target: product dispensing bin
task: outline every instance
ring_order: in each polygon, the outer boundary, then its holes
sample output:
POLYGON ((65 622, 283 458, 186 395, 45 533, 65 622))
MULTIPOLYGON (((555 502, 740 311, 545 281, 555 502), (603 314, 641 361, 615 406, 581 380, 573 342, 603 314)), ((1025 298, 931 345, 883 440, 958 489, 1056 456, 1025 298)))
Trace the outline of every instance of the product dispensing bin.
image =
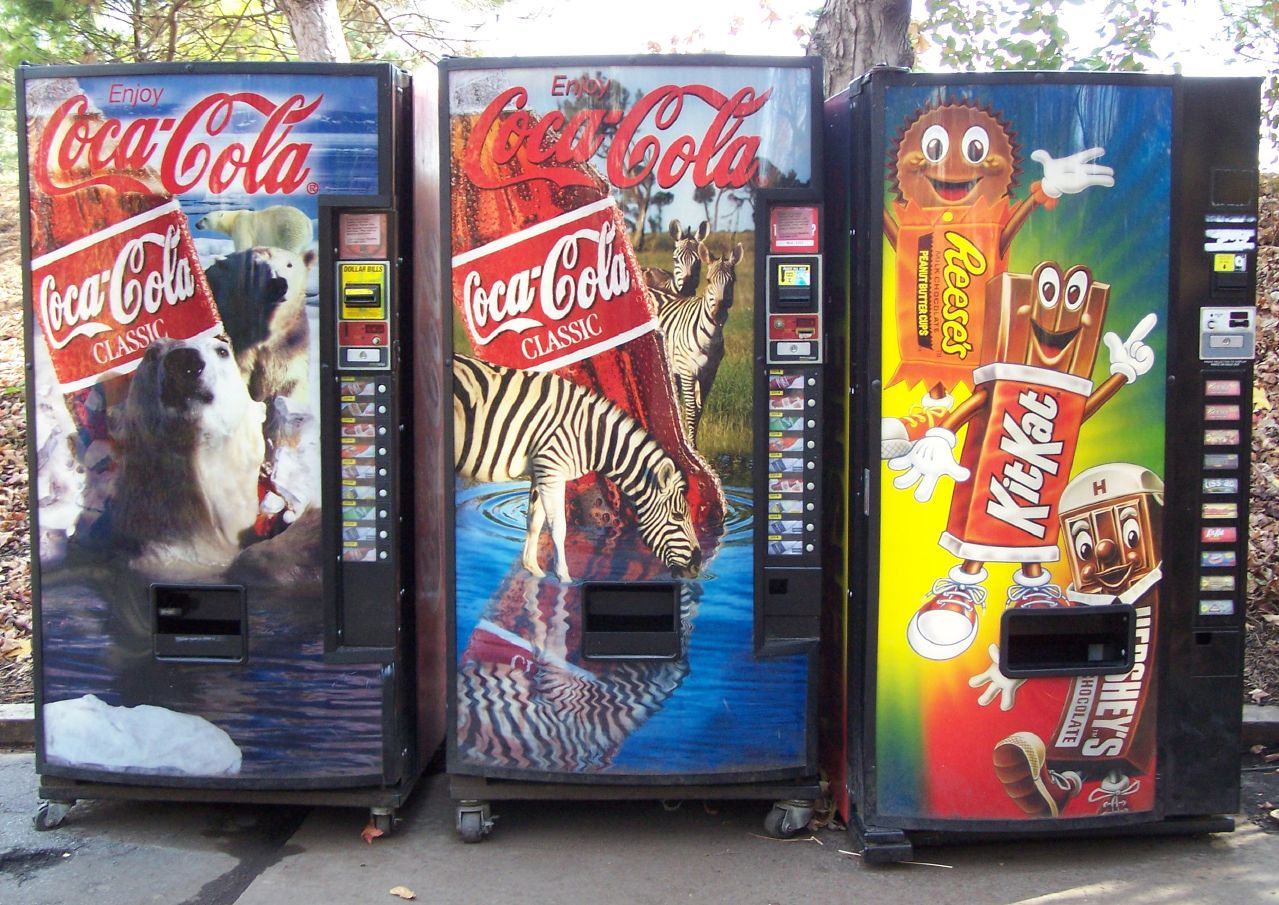
POLYGON ((825 758, 838 804, 871 860, 903 859, 920 837, 1226 831, 1237 808, 1256 256, 1258 89, 1256 80, 1064 73, 935 76, 878 69, 826 103, 830 241, 850 313, 851 425, 845 614, 826 635, 833 660, 844 664, 825 758))
POLYGON ((809 58, 639 57, 444 61, 440 67, 440 161, 449 178, 445 204, 448 365, 444 375, 454 406, 443 436, 455 455, 455 482, 449 518, 449 769, 462 837, 477 842, 491 827, 489 800, 506 798, 749 797, 775 800, 768 829, 782 835, 806 825, 817 795, 815 685, 821 579, 825 563, 822 539, 823 366, 828 359, 824 315, 819 63, 809 58))
POLYGON ((58 825, 75 799, 109 797, 366 805, 385 831, 443 732, 442 688, 425 681, 443 632, 414 564, 408 496, 414 492, 409 283, 412 166, 408 76, 388 65, 175 65, 23 67, 17 73, 27 309, 28 393, 36 647, 38 826, 58 825))

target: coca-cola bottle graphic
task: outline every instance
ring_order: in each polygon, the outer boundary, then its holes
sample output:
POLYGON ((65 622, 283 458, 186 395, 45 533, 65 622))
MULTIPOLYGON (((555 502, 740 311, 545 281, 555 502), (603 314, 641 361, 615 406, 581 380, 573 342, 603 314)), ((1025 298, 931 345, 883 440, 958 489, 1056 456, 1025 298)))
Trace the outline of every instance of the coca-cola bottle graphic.
MULTIPOLYGON (((689 515, 704 548, 715 543, 724 526, 725 502, 719 478, 690 444, 681 426, 665 347, 621 211, 611 199, 607 181, 586 162, 544 168, 530 159, 541 150, 524 143, 513 149, 502 146, 501 117, 484 116, 462 115, 451 118, 451 178, 454 300, 477 357, 508 367, 550 370, 604 396, 627 412, 665 449, 687 479, 689 515)), ((598 517, 596 495, 586 505, 579 499, 588 483, 579 481, 576 495, 570 486, 570 504, 576 499, 580 518, 598 517)), ((608 506, 617 507, 616 490, 596 481, 608 506)), ((508 115, 533 116, 519 110, 508 115)))
MULTIPOLYGON (((78 528, 89 529, 106 502, 114 466, 110 430, 111 411, 127 397, 129 379, 151 342, 157 338, 188 339, 221 331, 220 319, 179 201, 163 188, 158 173, 150 167, 122 167, 117 164, 143 138, 95 108, 74 79, 43 79, 27 82, 26 109, 30 238, 29 300, 39 348, 34 361, 39 414, 63 399, 75 428, 71 443, 85 476, 78 528)), ((57 511, 43 495, 67 483, 57 471, 56 456, 38 460, 42 513, 57 511)), ((65 445, 54 437, 49 450, 65 445)), ((66 525, 68 535, 78 526, 66 525)))

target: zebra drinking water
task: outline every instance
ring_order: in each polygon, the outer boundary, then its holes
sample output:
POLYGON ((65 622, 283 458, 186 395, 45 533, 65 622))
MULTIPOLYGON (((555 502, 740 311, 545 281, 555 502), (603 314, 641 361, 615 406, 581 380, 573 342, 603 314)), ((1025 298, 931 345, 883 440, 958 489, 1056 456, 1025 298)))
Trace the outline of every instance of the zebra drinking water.
POLYGON ((658 319, 662 328, 671 365, 671 376, 680 408, 681 420, 691 444, 696 446, 698 430, 708 395, 724 355, 723 329, 733 302, 735 270, 743 255, 743 246, 738 242, 729 256, 717 258, 703 245, 700 258, 707 268, 707 284, 703 295, 690 297, 669 296, 658 304, 658 319))
POLYGON ((683 228, 679 220, 672 220, 668 229, 674 242, 673 257, 673 271, 650 267, 642 269, 645 282, 654 293, 660 307, 668 296, 687 297, 695 295, 700 277, 702 244, 709 234, 709 223, 702 220, 695 235, 691 228, 683 228))
POLYGON ((610 479, 636 510, 640 537, 678 578, 696 577, 702 558, 688 512, 686 478, 660 445, 632 418, 606 398, 556 375, 501 367, 455 355, 453 369, 455 471, 467 478, 487 482, 527 478, 531 480, 522 564, 533 576, 543 576, 536 553, 543 524, 549 525, 556 558, 556 574, 563 583, 571 580, 564 549, 566 533, 565 483, 593 472, 610 479))

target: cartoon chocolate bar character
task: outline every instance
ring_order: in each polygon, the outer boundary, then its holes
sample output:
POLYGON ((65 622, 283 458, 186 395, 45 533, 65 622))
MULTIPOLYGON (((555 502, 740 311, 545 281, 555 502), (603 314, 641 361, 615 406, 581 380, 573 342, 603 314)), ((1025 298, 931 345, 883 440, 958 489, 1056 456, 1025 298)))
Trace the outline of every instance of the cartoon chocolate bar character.
POLYGON ((900 455, 952 406, 949 388, 968 381, 974 365, 983 359, 981 325, 987 286, 1007 270, 1010 241, 1037 207, 1053 208, 1062 194, 1077 194, 1092 186, 1114 186, 1113 168, 1091 162, 1105 152, 1097 146, 1057 160, 1040 148, 1029 156, 1043 167, 1043 178, 1033 183, 1028 197, 1013 201, 1021 166, 1021 148, 1014 133, 996 112, 965 100, 928 106, 904 124, 894 143, 890 171, 896 200, 889 200, 884 213, 885 234, 896 251, 898 298, 896 308, 901 362, 888 384, 928 380, 931 386, 920 407, 905 419, 885 418, 881 443, 884 457, 900 455))
POLYGON ((967 649, 977 634, 978 609, 985 606, 986 562, 1020 563, 1008 595, 1008 605, 1043 607, 1069 604, 1042 565, 1058 560, 1056 509, 1071 470, 1080 426, 1125 384, 1151 369, 1155 353, 1142 341, 1157 323, 1153 312, 1141 320, 1125 342, 1112 332, 1101 336, 1110 286, 1094 281, 1089 269, 1079 265, 1064 272, 1055 262, 1043 262, 1030 274, 1004 274, 989 287, 986 301, 987 361, 972 372, 973 393, 903 455, 889 460, 889 468, 903 472, 893 480, 897 489, 914 487, 915 500, 928 502, 943 474, 956 480, 947 526, 938 543, 963 561, 938 581, 908 625, 907 640, 918 655, 937 660, 951 659, 967 649), (1095 389, 1090 378, 1101 339, 1110 353, 1110 377, 1095 389), (953 458, 957 430, 968 425, 959 462, 953 458))
MULTIPOLYGON (((1004 788, 1024 812, 1032 816, 1056 816, 1090 779, 1101 779, 1087 797, 1100 814, 1122 813, 1155 765, 1155 633, 1158 617, 1157 585, 1161 578, 1160 545, 1164 487, 1162 480, 1149 469, 1125 462, 1088 468, 1073 479, 1062 494, 1060 522, 1072 578, 1065 595, 1077 605, 1102 606, 1127 603, 1135 608, 1136 632, 1132 669, 1118 676, 1077 676, 1072 682, 1056 728, 1047 744, 1035 731, 1017 731, 998 743, 993 750, 993 767, 1004 788)), ((990 645, 991 667, 969 680, 970 687, 985 687, 978 704, 986 705, 999 698, 1001 711, 1011 710, 1023 679, 1012 679, 999 672, 999 647, 990 645)))

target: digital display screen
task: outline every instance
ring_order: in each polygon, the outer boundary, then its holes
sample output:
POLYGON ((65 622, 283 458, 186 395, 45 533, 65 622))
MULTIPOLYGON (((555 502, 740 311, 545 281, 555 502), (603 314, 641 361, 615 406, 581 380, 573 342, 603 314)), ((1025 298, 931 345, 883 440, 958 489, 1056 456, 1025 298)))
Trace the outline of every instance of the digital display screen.
POLYGON ((778 286, 785 286, 806 287, 811 286, 811 264, 779 264, 778 269, 778 286))

